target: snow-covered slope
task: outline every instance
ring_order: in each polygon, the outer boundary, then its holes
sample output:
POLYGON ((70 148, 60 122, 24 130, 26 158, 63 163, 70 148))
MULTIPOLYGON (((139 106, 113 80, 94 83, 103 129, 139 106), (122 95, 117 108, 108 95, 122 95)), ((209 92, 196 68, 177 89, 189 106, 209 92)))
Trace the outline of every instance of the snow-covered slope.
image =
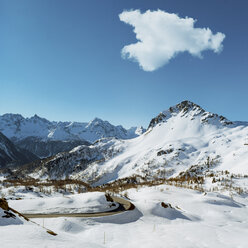
POLYGON ((248 174, 248 124, 244 122, 231 122, 221 116, 207 112, 197 105, 189 101, 185 101, 164 111, 152 120, 147 131, 143 134, 136 138, 128 140, 104 139, 88 147, 84 146, 80 146, 67 153, 60 154, 35 166, 36 170, 34 175, 39 176, 62 178, 68 176, 75 178, 81 178, 85 181, 101 184, 122 178, 138 175, 148 178, 158 177, 163 178, 175 177, 183 172, 187 172, 207 173, 211 170, 218 172, 228 170, 228 172, 236 174, 248 174))
MULTIPOLYGON (((19 177, 23 178, 28 174, 36 178, 50 178, 55 179, 71 177, 72 175, 84 173, 89 166, 92 168, 101 164, 109 160, 114 157, 124 149, 123 145, 126 141, 114 138, 104 138, 98 141, 93 145, 89 146, 85 145, 79 146, 73 149, 69 152, 60 153, 52 157, 47 158, 30 164, 26 166, 21 168, 17 173, 19 177)), ((89 181, 95 181, 98 176, 98 171, 94 172, 94 169, 92 169, 85 179, 89 181)), ((83 175, 80 176, 83 177, 83 175)))
POLYGON ((105 137, 114 137, 122 139, 127 139, 135 137, 142 133, 142 129, 134 128, 127 130, 120 126, 115 126, 106 121, 96 118, 88 123, 72 122, 51 122, 47 120, 36 115, 30 118, 25 118, 18 114, 5 114, 0 117, 0 131, 6 136, 10 139, 14 141, 19 141, 24 139, 28 137, 34 137, 39 138, 43 140, 58 140, 62 141, 77 140, 85 140, 90 142, 94 142, 98 139, 105 137))
MULTIPOLYGON (((18 247, 33 248, 56 247, 79 248, 83 247, 92 248, 101 248, 105 247, 118 248, 122 247, 135 248, 139 247, 146 248, 161 248, 165 247, 182 248, 186 247, 203 248, 246 248, 248 240, 248 224, 247 220, 248 210, 247 206, 248 202, 247 197, 236 195, 232 197, 218 193, 201 193, 191 190, 165 185, 132 189, 125 192, 136 207, 134 210, 111 216, 92 218, 42 218, 33 220, 41 226, 27 222, 22 225, 15 225, 10 222, 4 227, 1 220, 1 209, 0 213, 0 223, 1 247, 8 248, 18 247), (59 234, 56 236, 51 236, 41 229, 42 225, 59 234), (163 203, 168 204, 167 208, 163 207, 163 203)), ((57 195, 38 197, 33 194, 21 194, 23 200, 9 200, 9 205, 21 212, 44 212, 54 211, 63 213, 75 211, 79 212, 92 209, 101 210, 102 206, 101 194, 96 192, 73 195, 57 195)))
MULTIPOLYGON (((23 224, 23 220, 18 216, 14 214, 11 210, 5 209, 2 208, 0 203, 0 227, 12 225, 18 225, 23 224)), ((1 202, 3 200, 1 199, 0 199, 1 202)))

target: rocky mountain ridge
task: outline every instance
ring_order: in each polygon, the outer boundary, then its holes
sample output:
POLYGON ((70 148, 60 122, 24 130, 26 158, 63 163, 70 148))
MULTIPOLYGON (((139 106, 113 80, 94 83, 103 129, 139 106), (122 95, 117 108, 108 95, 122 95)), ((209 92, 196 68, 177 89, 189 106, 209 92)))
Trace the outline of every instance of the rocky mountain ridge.
POLYGON ((133 127, 127 130, 120 125, 119 126, 115 126, 106 121, 96 118, 88 123, 72 122, 61 122, 49 121, 36 115, 30 118, 25 118, 19 114, 5 114, 0 117, 0 131, 12 141, 16 145, 33 153, 37 156, 41 158, 52 156, 60 152, 68 151, 79 145, 89 145, 99 139, 107 137, 114 137, 120 139, 130 139, 138 136, 145 132, 145 129, 141 127, 133 127))
POLYGON ((165 122, 174 116, 179 115, 183 118, 191 118, 192 121, 196 117, 201 117, 200 121, 204 124, 209 124, 222 125, 228 125, 235 124, 224 117, 220 115, 211 113, 206 111, 198 105, 190 101, 182 101, 182 102, 176 105, 169 108, 169 109, 162 112, 159 115, 152 119, 148 127, 148 129, 152 128, 158 124, 161 123, 165 122))
POLYGON ((127 139, 136 137, 139 135, 135 132, 140 132, 140 128, 131 128, 127 130, 120 125, 119 126, 115 126, 106 121, 101 120, 100 118, 96 118, 89 122, 61 122, 49 121, 36 115, 30 118, 25 118, 19 114, 5 114, 0 117, 0 131, 7 137, 15 142, 22 140, 28 137, 35 137, 40 139, 44 141, 49 140, 59 140, 63 141, 76 140, 85 140, 92 143, 98 139, 106 137, 113 137, 121 139, 127 139))
POLYGON ((80 146, 68 152, 60 153, 53 157, 28 166, 24 171, 35 177, 52 178, 63 178, 68 177, 83 180, 88 183, 99 185, 121 179, 137 175, 146 179, 163 178, 174 178, 184 174, 184 178, 190 175, 200 176, 215 175, 221 175, 224 171, 228 171, 228 175, 237 174, 248 175, 248 126, 246 122, 230 122, 226 118, 205 111, 197 105, 191 102, 187 101, 174 106, 160 114, 152 120, 147 131, 141 135, 133 139, 125 140, 111 139, 113 138, 102 139, 89 146, 80 146))

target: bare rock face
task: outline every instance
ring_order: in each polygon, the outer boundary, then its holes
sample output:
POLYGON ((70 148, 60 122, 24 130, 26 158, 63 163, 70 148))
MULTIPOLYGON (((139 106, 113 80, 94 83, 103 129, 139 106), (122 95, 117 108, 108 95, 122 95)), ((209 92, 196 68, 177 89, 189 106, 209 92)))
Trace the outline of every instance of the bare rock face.
POLYGON ((2 208, 4 210, 8 211, 9 209, 8 203, 7 202, 5 198, 1 198, 0 201, 0 208, 2 208))
POLYGON ((173 208, 170 203, 167 203, 161 202, 161 206, 164 208, 171 208, 172 209, 173 208))

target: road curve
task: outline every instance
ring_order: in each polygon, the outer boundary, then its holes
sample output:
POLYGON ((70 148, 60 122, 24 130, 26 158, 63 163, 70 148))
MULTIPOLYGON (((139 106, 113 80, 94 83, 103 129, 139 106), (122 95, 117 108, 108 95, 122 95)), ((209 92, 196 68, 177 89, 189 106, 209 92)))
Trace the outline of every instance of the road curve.
POLYGON ((131 202, 125 199, 119 197, 113 196, 111 196, 113 202, 118 203, 119 203, 119 207, 116 209, 108 211, 103 212, 85 213, 64 213, 44 214, 38 214, 40 213, 35 214, 31 214, 25 213, 21 215, 23 215, 27 218, 48 218, 67 217, 87 217, 85 218, 93 217, 97 217, 108 216, 118 214, 126 211, 133 210, 135 207, 131 202))

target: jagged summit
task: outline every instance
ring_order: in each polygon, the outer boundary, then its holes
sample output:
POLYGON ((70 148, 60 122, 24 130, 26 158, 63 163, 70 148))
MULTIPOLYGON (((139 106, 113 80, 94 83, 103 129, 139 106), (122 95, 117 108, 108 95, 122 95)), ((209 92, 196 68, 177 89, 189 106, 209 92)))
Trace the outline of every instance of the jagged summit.
POLYGON ((169 109, 171 111, 169 112, 177 111, 181 111, 185 113, 186 113, 192 110, 200 112, 201 113, 206 111, 198 105, 190 101, 186 100, 174 106, 169 109))
POLYGON ((13 141, 19 141, 25 139, 29 137, 36 137, 44 141, 62 141, 81 140, 85 140, 89 142, 93 142, 100 138, 107 137, 114 137, 122 139, 126 139, 133 138, 138 136, 138 134, 131 130, 127 130, 120 125, 115 126, 110 123, 99 118, 96 118, 89 122, 64 122, 50 121, 44 118, 40 117, 36 114, 29 118, 25 118, 21 115, 17 114, 5 114, 0 117, 0 131, 6 136, 13 141))
POLYGON ((1 116, 1 121, 9 121, 9 120, 17 122, 19 121, 23 121, 25 119, 21 114, 17 114, 8 113, 4 114, 1 116))
POLYGON ((214 125, 228 125, 233 124, 233 123, 224 117, 210 112, 205 111, 203 108, 196 104, 190 101, 186 100, 178 104, 173 106, 166 110, 160 113, 159 115, 152 119, 148 127, 148 129, 155 127, 157 124, 165 122, 172 117, 178 116, 184 118, 189 118, 193 120, 197 117, 201 119, 199 119, 202 124, 206 123, 214 125))
POLYGON ((17 114, 6 114, 1 116, 0 117, 0 131, 16 145, 33 153, 39 157, 42 158, 54 155, 59 152, 62 152, 70 150, 76 146, 81 145, 89 145, 99 139, 106 137, 114 137, 120 139, 127 139, 139 136, 143 132, 136 132, 136 129, 129 129, 127 130, 121 126, 115 126, 110 123, 99 118, 95 118, 89 122, 64 122, 50 121, 35 114, 35 115, 29 118, 25 118, 21 115, 17 114))
POLYGON ((31 118, 26 118, 34 121, 39 121, 49 123, 49 122, 50 121, 45 118, 43 118, 39 116, 36 114, 34 114, 34 116, 29 117, 31 118))
MULTIPOLYGON (((61 137, 66 134, 81 135, 85 137, 98 139, 98 141, 88 145, 83 144, 69 151, 62 152, 44 160, 29 164, 26 168, 21 168, 16 172, 18 176, 33 175, 39 177, 56 179, 70 177, 76 179, 81 179, 91 184, 99 185, 137 175, 147 179, 176 177, 183 173, 195 173, 199 170, 202 173, 209 173, 210 168, 215 173, 228 170, 231 173, 248 173, 248 169, 246 161, 248 160, 248 125, 240 124, 239 126, 237 122, 232 123, 222 116, 208 112, 195 103, 188 101, 184 101, 162 112, 152 120, 147 131, 143 133, 143 129, 131 128, 132 133, 140 131, 142 134, 133 139, 126 140, 113 137, 124 134, 128 136, 128 129, 123 133, 119 128, 97 118, 83 126, 79 123, 67 124, 60 123, 60 129, 56 129, 52 134, 52 137, 61 137), (110 135, 104 137, 104 133, 110 135)), ((25 140, 26 148, 37 146, 37 140, 25 140)), ((44 142, 44 148, 50 147, 44 142)), ((56 143, 56 147, 60 145, 60 143, 56 143)), ((38 145, 41 149, 43 144, 38 145)))
POLYGON ((183 173, 199 173, 209 173, 210 168, 214 172, 229 170, 232 173, 248 173, 247 163, 248 155, 247 151, 248 137, 248 126, 233 124, 223 117, 206 111, 198 105, 189 101, 184 101, 162 112, 155 118, 151 122, 150 129, 136 138, 128 140, 103 137, 89 146, 83 145, 75 148, 68 152, 60 153, 52 157, 38 163, 32 163, 23 171, 24 175, 37 172, 40 177, 57 178, 64 178, 68 177, 83 180, 90 184, 99 185, 130 177, 137 175, 147 179, 176 177, 183 173))
POLYGON ((99 123, 105 122, 107 121, 103 121, 101 118, 95 117, 94 119, 89 122, 90 123, 98 123, 101 122, 99 123))
POLYGON ((112 126, 112 124, 111 124, 107 121, 105 121, 97 117, 95 117, 95 118, 88 123, 87 122, 86 128, 102 127, 106 126, 110 127, 108 126, 112 126))

